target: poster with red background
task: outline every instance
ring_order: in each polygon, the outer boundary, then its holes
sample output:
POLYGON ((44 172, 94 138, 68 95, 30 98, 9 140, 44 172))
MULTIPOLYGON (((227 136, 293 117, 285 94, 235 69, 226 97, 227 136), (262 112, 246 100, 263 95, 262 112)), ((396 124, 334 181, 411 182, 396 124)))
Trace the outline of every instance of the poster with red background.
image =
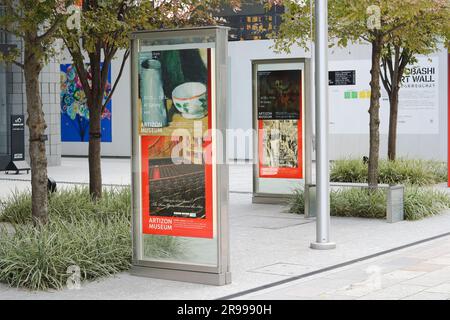
MULTIPOLYGON (((168 52, 161 54, 162 80, 167 79, 162 85, 166 98, 171 103, 166 103, 170 117, 167 126, 150 134, 141 134, 141 148, 142 218, 144 234, 191 237, 200 238, 213 238, 213 198, 212 149, 212 139, 209 131, 201 137, 178 136, 174 133, 176 129, 184 128, 192 134, 195 121, 206 124, 203 129, 212 129, 211 114, 211 49, 188 49, 168 52), (205 93, 193 94, 193 98, 185 97, 180 100, 188 104, 177 107, 175 93, 181 92, 184 87, 189 94, 189 85, 196 90, 204 83, 205 93), (203 96, 206 101, 207 106, 202 114, 198 107, 192 117, 188 114, 191 100, 199 101, 203 96), (164 70, 178 70, 177 82, 164 70), (197 62, 197 67, 192 63, 187 65, 188 61, 192 61, 194 57, 197 62), (170 68, 165 68, 166 64, 170 64, 170 68)), ((142 55, 146 59, 153 56, 147 52, 142 55)))
POLYGON ((303 156, 302 152, 303 148, 302 107, 302 83, 301 70, 279 70, 275 71, 258 71, 258 139, 259 173, 259 178, 278 178, 303 179, 303 156))

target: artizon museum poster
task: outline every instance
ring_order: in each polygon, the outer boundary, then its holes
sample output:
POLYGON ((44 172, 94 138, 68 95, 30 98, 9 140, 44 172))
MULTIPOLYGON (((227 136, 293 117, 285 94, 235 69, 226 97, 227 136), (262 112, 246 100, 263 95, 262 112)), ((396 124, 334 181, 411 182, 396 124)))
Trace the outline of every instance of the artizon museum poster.
POLYGON ((213 94, 211 87, 212 54, 210 49, 186 49, 160 52, 143 52, 140 57, 141 147, 141 161, 143 232, 145 234, 206 238, 213 238, 212 172, 211 153, 211 137, 207 129, 211 129, 211 98, 213 94), (202 129, 199 136, 194 134, 194 127, 202 129))
POLYGON ((276 71, 259 71, 257 76, 258 78, 258 106, 257 111, 258 115, 259 169, 259 176, 262 178, 284 178, 301 179, 303 175, 302 164, 302 99, 302 85, 301 70, 278 70, 276 71))

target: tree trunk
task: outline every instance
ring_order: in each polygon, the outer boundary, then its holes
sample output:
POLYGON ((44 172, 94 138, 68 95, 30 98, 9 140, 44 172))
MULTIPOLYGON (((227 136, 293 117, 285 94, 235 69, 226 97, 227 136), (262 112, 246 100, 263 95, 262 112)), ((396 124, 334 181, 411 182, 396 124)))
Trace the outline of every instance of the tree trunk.
POLYGON ((389 97, 390 105, 389 126, 388 145, 388 159, 393 162, 396 158, 396 151, 397 133, 398 107, 399 91, 400 87, 394 83, 391 93, 389 97))
POLYGON ((413 56, 409 50, 398 46, 394 46, 394 60, 392 60, 392 54, 382 60, 389 65, 390 71, 390 82, 386 73, 384 79, 385 87, 388 86, 387 90, 389 94, 390 108, 389 126, 388 147, 388 159, 391 161, 395 161, 396 157, 396 147, 397 137, 398 117, 399 95, 403 75, 406 67, 413 56))
POLYGON ((95 103, 90 109, 90 124, 89 153, 89 168, 90 190, 90 195, 94 200, 102 198, 102 185, 101 162, 101 105, 99 106, 95 103))
POLYGON ((379 136, 379 128, 380 120, 379 116, 380 100, 380 75, 381 69, 380 65, 382 42, 380 37, 377 37, 372 43, 372 55, 371 78, 370 87, 371 85, 371 91, 370 106, 369 110, 370 120, 369 124, 370 132, 369 162, 368 169, 368 181, 370 189, 376 189, 378 185, 378 178, 379 174, 378 170, 380 137, 379 136))
POLYGON ((90 125, 89 130, 89 170, 90 190, 90 194, 93 200, 101 199, 102 195, 102 184, 101 161, 101 120, 103 97, 103 88, 101 78, 101 59, 100 50, 97 50, 96 54, 90 55, 90 64, 92 75, 91 98, 89 102, 90 125))
POLYGON ((48 220, 48 197, 47 184, 48 180, 47 173, 47 164, 45 140, 43 138, 47 127, 43 111, 39 87, 39 75, 42 69, 42 62, 38 60, 29 45, 25 44, 25 56, 24 73, 26 85, 27 111, 28 115, 27 124, 29 128, 29 149, 31 169, 32 201, 32 214, 33 222, 37 225, 47 224, 48 220))

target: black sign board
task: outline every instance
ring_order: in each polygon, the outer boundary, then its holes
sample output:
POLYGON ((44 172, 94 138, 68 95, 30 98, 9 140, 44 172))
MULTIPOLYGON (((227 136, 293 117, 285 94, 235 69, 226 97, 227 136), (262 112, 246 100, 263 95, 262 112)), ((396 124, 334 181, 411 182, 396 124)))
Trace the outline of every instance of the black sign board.
POLYGON ((24 115, 11 115, 11 161, 18 161, 25 160, 25 153, 24 155, 25 147, 24 143, 25 125, 25 120, 24 115))
POLYGON ((229 7, 225 7, 216 15, 224 20, 223 24, 231 28, 229 32, 229 41, 252 40, 258 40, 269 39, 271 34, 279 29, 282 21, 282 15, 285 11, 284 6, 275 5, 268 9, 259 1, 249 0, 243 2, 239 11, 234 11, 229 7))
POLYGON ((355 85, 356 83, 356 71, 354 70, 348 70, 344 71, 330 71, 329 74, 329 85, 332 86, 336 86, 355 85))
POLYGON ((275 71, 258 71, 257 77, 258 85, 258 94, 257 98, 258 104, 258 120, 291 120, 300 119, 300 109, 301 103, 300 99, 301 79, 301 70, 279 70, 275 71))

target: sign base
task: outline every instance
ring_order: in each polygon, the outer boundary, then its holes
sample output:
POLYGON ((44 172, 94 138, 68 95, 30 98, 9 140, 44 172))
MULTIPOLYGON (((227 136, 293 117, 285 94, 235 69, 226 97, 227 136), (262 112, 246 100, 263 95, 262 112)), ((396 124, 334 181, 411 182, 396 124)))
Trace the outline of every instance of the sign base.
POLYGON ((20 161, 11 161, 8 165, 5 170, 7 175, 10 171, 14 171, 16 173, 14 174, 19 174, 20 171, 26 171, 27 173, 28 174, 31 169, 27 162, 24 160, 20 161))
POLYGON ((329 250, 334 249, 336 248, 336 244, 332 242, 324 243, 313 242, 310 246, 311 249, 320 250, 329 250))
POLYGON ((252 203, 255 204, 286 204, 290 197, 289 195, 268 194, 258 194, 254 193, 252 199, 252 203))
POLYGON ((202 284, 220 286, 231 284, 231 272, 220 274, 189 271, 179 270, 165 269, 155 268, 140 266, 133 265, 130 270, 130 274, 136 276, 167 280, 202 284))

